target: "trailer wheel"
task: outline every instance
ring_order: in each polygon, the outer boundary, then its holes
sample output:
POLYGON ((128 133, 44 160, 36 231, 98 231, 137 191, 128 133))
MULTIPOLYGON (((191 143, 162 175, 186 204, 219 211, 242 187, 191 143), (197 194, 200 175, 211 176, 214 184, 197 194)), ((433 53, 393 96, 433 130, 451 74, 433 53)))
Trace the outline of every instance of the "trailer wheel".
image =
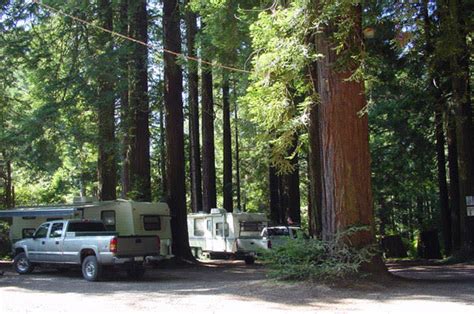
POLYGON ((246 265, 250 265, 254 264, 255 260, 255 257, 253 256, 245 256, 244 260, 246 265))
POLYGON ((26 254, 27 253, 22 252, 15 256, 13 264, 14 268, 17 273, 21 275, 30 273, 34 270, 34 266, 29 260, 26 254))
POLYGON ((98 262, 96 256, 90 255, 85 258, 82 264, 82 272, 84 279, 88 280, 89 281, 97 281, 100 279, 102 271, 101 265, 98 262))

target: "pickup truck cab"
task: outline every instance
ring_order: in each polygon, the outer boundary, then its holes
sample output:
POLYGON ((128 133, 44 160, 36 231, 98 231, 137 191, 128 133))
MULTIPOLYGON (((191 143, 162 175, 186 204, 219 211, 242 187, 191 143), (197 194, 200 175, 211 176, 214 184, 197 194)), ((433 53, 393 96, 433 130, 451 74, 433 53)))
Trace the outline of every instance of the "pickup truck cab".
POLYGON ((103 272, 104 267, 121 266, 127 270, 129 276, 137 278, 144 274, 144 264, 147 258, 160 255, 160 239, 156 236, 120 236, 115 232, 106 231, 106 227, 102 221, 94 220, 80 220, 74 219, 52 221, 41 224, 30 238, 16 242, 13 247, 14 253, 14 269, 20 274, 26 274, 32 272, 35 266, 42 264, 59 266, 60 267, 78 265, 82 266, 82 274, 85 279, 91 281, 99 280, 103 272))

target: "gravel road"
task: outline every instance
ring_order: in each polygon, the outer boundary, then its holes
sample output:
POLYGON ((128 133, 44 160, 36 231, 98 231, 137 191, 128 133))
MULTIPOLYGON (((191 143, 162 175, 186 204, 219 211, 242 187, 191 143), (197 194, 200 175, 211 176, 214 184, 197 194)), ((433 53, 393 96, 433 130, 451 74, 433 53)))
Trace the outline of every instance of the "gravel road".
POLYGON ((39 270, 29 275, 18 275, 8 268, 0 279, 0 313, 133 313, 240 313, 245 314, 266 313, 412 313, 419 311, 430 313, 474 313, 474 266, 468 265, 441 268, 391 265, 392 272, 411 279, 384 279, 376 282, 370 281, 345 282, 334 285, 299 283, 280 283, 266 279, 264 267, 260 265, 247 266, 239 261, 206 262, 199 266, 150 269, 142 281, 129 281, 124 274, 113 274, 105 281, 92 283, 83 280, 79 271, 70 271, 63 273, 45 270, 39 270))

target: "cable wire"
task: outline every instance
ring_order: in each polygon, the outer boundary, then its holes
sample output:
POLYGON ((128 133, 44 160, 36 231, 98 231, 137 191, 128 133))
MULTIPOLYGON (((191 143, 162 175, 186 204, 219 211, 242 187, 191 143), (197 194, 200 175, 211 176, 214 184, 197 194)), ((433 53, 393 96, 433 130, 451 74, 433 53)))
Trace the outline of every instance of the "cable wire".
MULTIPOLYGON (((128 36, 122 34, 94 24, 88 21, 67 13, 61 10, 40 2, 40 0, 32 0, 32 2, 42 7, 47 10, 60 15, 71 18, 73 20, 92 27, 108 33, 112 35, 147 47, 151 49, 156 49, 150 44, 139 40, 132 37, 128 36)), ((247 70, 208 61, 196 57, 190 56, 164 48, 163 47, 162 51, 169 54, 199 63, 199 62, 213 67, 217 67, 231 71, 235 72, 246 73, 253 73, 247 70)))

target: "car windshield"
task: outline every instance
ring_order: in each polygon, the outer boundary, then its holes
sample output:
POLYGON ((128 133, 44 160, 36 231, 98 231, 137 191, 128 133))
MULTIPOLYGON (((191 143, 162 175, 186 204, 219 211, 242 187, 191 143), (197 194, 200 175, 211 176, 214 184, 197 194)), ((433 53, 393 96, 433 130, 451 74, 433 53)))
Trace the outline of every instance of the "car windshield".
POLYGON ((68 232, 99 232, 106 231, 106 229, 103 223, 101 222, 71 222, 68 227, 68 232))

